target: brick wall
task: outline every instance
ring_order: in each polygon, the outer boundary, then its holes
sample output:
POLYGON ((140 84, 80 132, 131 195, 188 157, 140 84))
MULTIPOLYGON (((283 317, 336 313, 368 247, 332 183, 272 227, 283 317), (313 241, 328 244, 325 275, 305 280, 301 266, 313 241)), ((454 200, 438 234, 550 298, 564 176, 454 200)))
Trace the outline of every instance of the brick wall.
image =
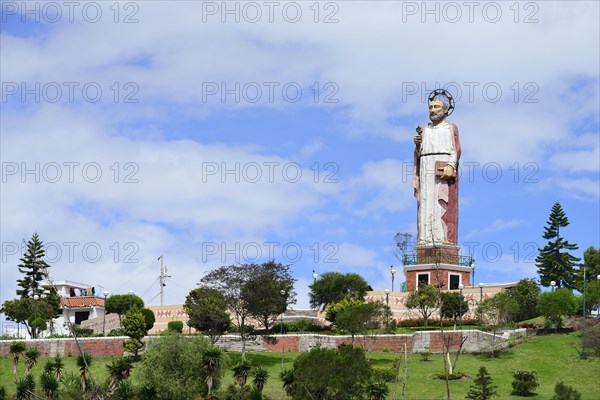
MULTIPOLYGON (((428 351, 434 353, 439 353, 443 350, 441 333, 437 331, 423 331, 412 334, 398 335, 381 335, 369 337, 355 336, 354 345, 363 347, 372 351, 390 351, 394 352, 403 351, 405 343, 408 351, 417 353, 428 351)), ((249 351, 288 352, 306 351, 316 346, 320 346, 324 348, 334 348, 352 343, 352 338, 348 336, 308 335, 275 335, 266 340, 260 336, 246 344, 249 351)), ((489 351, 490 345, 499 348, 507 348, 509 335, 499 336, 475 330, 463 331, 448 331, 444 333, 452 340, 452 350, 456 350, 462 338, 467 338, 463 352, 472 353, 489 351)), ((94 356, 118 356, 123 355, 123 343, 128 337, 108 337, 104 338, 83 338, 78 340, 82 349, 94 356)), ((79 354, 74 339, 41 339, 26 341, 28 347, 35 347, 39 349, 43 357, 52 356, 58 353, 64 356, 75 356, 79 354)), ((241 351, 239 336, 230 335, 221 337, 217 345, 230 351, 241 351)), ((7 355, 12 341, 0 341, 0 357, 7 355)), ((158 337, 151 337, 152 341, 158 337)))

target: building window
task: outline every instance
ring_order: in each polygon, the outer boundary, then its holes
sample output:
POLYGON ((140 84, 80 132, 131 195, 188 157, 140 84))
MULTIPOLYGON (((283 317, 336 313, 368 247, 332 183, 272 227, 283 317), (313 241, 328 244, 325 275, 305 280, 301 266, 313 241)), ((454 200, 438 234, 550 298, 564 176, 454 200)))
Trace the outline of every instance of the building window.
POLYGON ((450 274, 449 277, 449 290, 457 290, 459 289, 460 281, 460 275, 450 274))
POLYGON ((417 277, 417 287, 422 284, 426 285, 429 284, 429 274, 427 273, 423 274, 418 274, 417 277))

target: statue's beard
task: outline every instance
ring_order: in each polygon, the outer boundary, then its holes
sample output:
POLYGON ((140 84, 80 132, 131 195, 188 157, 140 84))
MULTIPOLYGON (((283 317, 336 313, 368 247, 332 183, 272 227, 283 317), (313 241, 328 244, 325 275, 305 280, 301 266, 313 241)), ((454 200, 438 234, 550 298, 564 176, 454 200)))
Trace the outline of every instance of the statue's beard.
POLYGON ((444 117, 446 115, 439 113, 441 114, 436 114, 430 115, 430 120, 433 122, 437 122, 441 121, 444 117))

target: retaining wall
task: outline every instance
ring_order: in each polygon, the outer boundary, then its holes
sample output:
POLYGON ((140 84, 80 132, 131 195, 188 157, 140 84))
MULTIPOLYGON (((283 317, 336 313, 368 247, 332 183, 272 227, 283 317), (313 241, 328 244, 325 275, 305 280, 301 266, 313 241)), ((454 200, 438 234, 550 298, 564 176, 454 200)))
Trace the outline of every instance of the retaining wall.
MULTIPOLYGON (((420 353, 424 352, 441 353, 443 349, 442 334, 438 331, 422 331, 411 334, 394 335, 358 336, 354 337, 354 344, 373 351, 390 351, 394 352, 403 351, 405 345, 410 353, 420 353)), ((314 347, 319 346, 326 348, 336 348, 342 345, 353 344, 352 336, 338 336, 306 334, 304 335, 275 335, 265 338, 259 336, 246 342, 246 347, 248 351, 294 352, 307 351, 314 347)), ((508 347, 508 338, 523 334, 520 329, 513 334, 495 335, 477 330, 464 330, 462 331, 445 331, 443 335, 451 341, 451 349, 455 351, 464 337, 463 352, 468 353, 479 353, 508 347)), ((123 355, 123 343, 128 337, 96 337, 79 339, 79 343, 83 351, 90 353, 95 356, 118 356, 123 355)), ((26 340, 27 347, 37 347, 43 356, 50 356, 57 353, 63 356, 78 355, 77 345, 72 338, 55 339, 26 340)), ((228 351, 241 351, 241 341, 239 336, 227 335, 221 337, 217 345, 228 351)), ((2 340, 0 344, 0 356, 7 356, 12 341, 2 340)), ((156 336, 144 339, 154 340, 156 336)))

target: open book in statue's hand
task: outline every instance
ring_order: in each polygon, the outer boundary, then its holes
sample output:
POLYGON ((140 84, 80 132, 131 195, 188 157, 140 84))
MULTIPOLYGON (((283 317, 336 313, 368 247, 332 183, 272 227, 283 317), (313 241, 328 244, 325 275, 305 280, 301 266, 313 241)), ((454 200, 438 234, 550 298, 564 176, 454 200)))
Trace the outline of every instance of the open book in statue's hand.
MULTIPOLYGON (((441 177, 443 176, 444 170, 448 163, 444 161, 436 161, 435 163, 435 167, 436 171, 435 172, 436 176, 441 177)), ((453 170, 453 173, 449 180, 452 180, 456 178, 456 172, 457 171, 453 170)))

